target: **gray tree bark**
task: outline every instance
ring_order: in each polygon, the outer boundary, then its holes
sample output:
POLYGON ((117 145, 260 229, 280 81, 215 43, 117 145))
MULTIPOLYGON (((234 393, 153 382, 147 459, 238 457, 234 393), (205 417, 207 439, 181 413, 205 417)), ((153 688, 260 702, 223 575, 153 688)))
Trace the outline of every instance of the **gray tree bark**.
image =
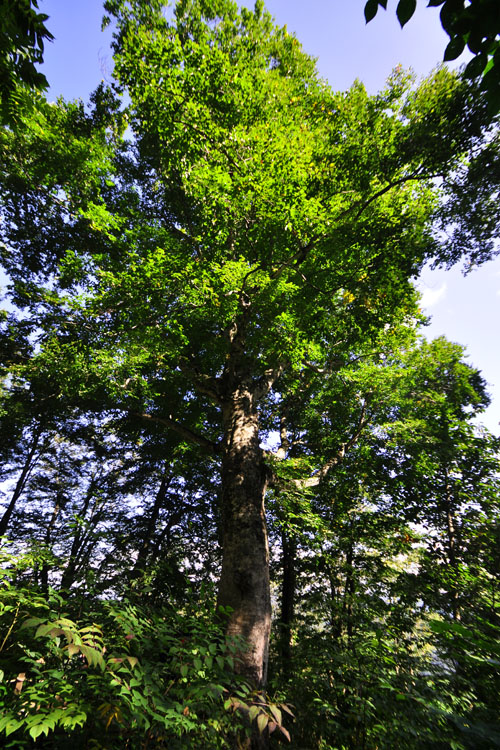
POLYGON ((271 614, 268 542, 264 506, 264 498, 267 482, 267 473, 262 450, 259 444, 259 429, 255 395, 247 384, 236 387, 223 401, 224 444, 222 458, 223 561, 218 596, 218 606, 230 609, 227 619, 227 634, 243 637, 249 647, 240 653, 237 670, 248 678, 258 689, 266 685, 271 614))

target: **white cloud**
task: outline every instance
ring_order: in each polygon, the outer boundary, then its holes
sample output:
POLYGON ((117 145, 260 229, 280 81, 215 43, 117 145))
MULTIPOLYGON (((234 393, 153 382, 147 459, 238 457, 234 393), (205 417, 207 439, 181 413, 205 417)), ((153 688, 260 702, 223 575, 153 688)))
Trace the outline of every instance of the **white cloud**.
POLYGON ((429 308, 435 305, 440 302, 445 298, 447 291, 447 283, 443 282, 440 287, 436 288, 432 288, 428 287, 420 290, 422 295, 421 302, 421 306, 424 308, 429 308))

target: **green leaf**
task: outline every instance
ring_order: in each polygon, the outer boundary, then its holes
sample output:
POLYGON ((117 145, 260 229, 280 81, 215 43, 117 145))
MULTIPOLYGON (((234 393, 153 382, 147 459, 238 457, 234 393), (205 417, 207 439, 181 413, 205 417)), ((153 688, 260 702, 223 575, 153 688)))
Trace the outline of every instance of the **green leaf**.
POLYGON ((77 645, 73 643, 69 643, 67 646, 67 651, 70 658, 80 652, 80 647, 77 645))
POLYGON ((269 721, 269 717, 263 712, 261 712, 258 717, 257 719, 257 723, 258 727, 260 733, 263 733, 267 726, 269 721))
POLYGON ((46 622, 42 619, 37 617, 33 617, 25 620, 21 625, 21 629, 29 627, 31 627, 39 625, 44 622, 46 622))
POLYGON ((486 77, 490 71, 491 70, 495 67, 495 62, 493 58, 489 58, 486 66, 483 72, 483 76, 486 77))
POLYGON ((8 736, 14 732, 21 727, 23 723, 22 721, 12 718, 7 720, 3 728, 5 732, 6 736, 8 736))
POLYGON ((402 28, 408 22, 413 15, 416 9, 416 0, 399 0, 399 2, 396 10, 396 14, 402 28))
POLYGON ((90 666, 99 666, 104 672, 105 666, 105 662, 102 653, 94 648, 86 645, 82 645, 79 647, 81 652, 85 656, 90 666))
POLYGON ((44 732, 47 736, 50 728, 43 723, 32 726, 29 730, 29 734, 34 740, 44 732))
POLYGON ((60 618, 55 621, 55 624, 68 629, 71 630, 77 630, 77 626, 76 623, 66 618, 60 618))
POLYGON ((249 717, 250 721, 252 721, 258 716, 261 711, 261 710, 258 706, 252 705, 249 709, 249 717))
POLYGON ((55 637, 55 635, 60 635, 64 633, 62 629, 55 627, 54 623, 50 622, 46 623, 40 625, 37 629, 35 633, 35 638, 44 637, 42 636, 50 635, 51 637, 55 637))

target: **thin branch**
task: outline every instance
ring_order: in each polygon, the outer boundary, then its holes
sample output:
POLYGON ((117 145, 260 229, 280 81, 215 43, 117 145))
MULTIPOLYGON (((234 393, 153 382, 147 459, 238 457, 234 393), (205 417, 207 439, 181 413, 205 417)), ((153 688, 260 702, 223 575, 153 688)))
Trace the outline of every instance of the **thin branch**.
POLYGON ((294 263, 294 268, 298 267, 303 263, 311 249, 313 249, 316 241, 322 237, 309 241, 306 245, 300 247, 287 261, 282 263, 277 269, 270 274, 270 278, 274 280, 279 277, 286 268, 290 268, 291 264, 294 263))
POLYGON ((337 453, 327 461, 324 464, 314 475, 304 479, 296 479, 290 481, 299 489, 304 489, 318 486, 332 468, 343 460, 345 454, 357 441, 367 421, 366 408, 366 401, 364 401, 362 407, 360 416, 355 430, 350 439, 341 445, 337 453))
MULTIPOLYGON (((413 174, 402 177, 390 183, 385 187, 373 194, 370 198, 363 202, 353 218, 357 220, 370 204, 395 187, 414 180, 425 180, 434 179, 437 177, 444 177, 444 174, 431 174, 433 175, 418 173, 413 173, 413 174)), ((341 216, 348 214, 355 206, 346 210, 341 216)))
POLYGON ((307 360, 304 360, 303 363, 306 367, 312 370, 316 373, 321 375, 329 373, 330 375, 331 369, 323 368, 319 367, 313 363, 307 360))
MULTIPOLYGON (((213 146, 220 147, 216 140, 209 135, 207 133, 192 122, 179 118, 175 118, 174 122, 182 124, 186 127, 191 129, 200 136, 213 146)), ((222 153, 223 153, 227 160, 233 167, 237 172, 241 174, 241 171, 238 165, 235 161, 229 154, 225 148, 221 148, 222 153)))
POLYGON ((12 631, 17 620, 18 614, 20 607, 20 602, 18 602, 14 615, 14 617, 10 626, 0 646, 0 652, 2 651, 12 631))
MULTIPOLYGON (((426 180, 445 176, 441 174, 431 174, 414 173, 393 181, 375 193, 359 206, 359 202, 354 204, 340 214, 337 218, 337 220, 349 215, 354 209, 358 208, 353 220, 357 220, 370 204, 395 187, 414 180, 426 180)), ((287 261, 282 263, 271 275, 271 279, 276 279, 282 274, 284 270, 293 266, 295 270, 303 263, 310 251, 315 245, 319 241, 326 239, 327 235, 321 235, 311 240, 305 245, 300 247, 287 261)), ((304 279, 310 286, 315 287, 312 283, 304 279)))

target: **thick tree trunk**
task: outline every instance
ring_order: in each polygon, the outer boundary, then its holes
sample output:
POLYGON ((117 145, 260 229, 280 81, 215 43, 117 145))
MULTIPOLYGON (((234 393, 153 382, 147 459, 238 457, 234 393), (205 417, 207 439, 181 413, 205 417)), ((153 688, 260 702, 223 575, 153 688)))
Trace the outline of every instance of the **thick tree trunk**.
POLYGON ((264 507, 264 496, 266 488, 266 469, 259 444, 258 415, 251 386, 238 385, 223 400, 224 445, 222 459, 223 560, 217 605, 230 608, 227 623, 227 634, 244 637, 248 647, 242 651, 237 669, 242 674, 257 688, 263 688, 266 682, 271 614, 268 543, 264 507))

